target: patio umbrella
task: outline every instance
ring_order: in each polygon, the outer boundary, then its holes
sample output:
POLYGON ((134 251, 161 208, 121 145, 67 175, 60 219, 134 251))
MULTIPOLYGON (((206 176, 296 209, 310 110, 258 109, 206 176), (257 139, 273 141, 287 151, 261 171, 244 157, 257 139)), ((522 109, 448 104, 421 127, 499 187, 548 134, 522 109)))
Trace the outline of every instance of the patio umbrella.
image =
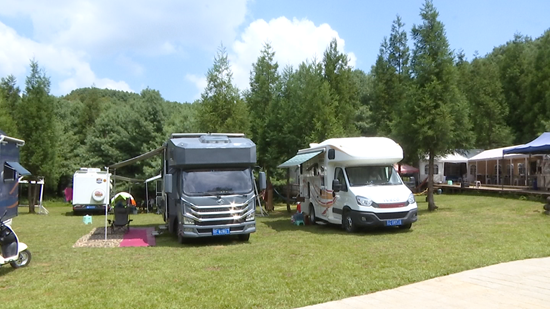
POLYGON ((111 199, 111 203, 113 204, 118 201, 126 201, 129 199, 132 206, 136 206, 136 203, 134 198, 130 193, 124 192, 119 192, 111 199))

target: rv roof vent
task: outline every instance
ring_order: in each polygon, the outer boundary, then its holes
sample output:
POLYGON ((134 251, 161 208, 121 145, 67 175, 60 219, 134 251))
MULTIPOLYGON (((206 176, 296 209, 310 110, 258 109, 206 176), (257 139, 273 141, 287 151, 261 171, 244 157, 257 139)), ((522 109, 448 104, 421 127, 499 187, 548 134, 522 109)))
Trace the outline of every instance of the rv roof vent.
POLYGON ((229 139, 227 136, 215 135, 204 135, 200 137, 200 141, 203 143, 230 143, 229 139))

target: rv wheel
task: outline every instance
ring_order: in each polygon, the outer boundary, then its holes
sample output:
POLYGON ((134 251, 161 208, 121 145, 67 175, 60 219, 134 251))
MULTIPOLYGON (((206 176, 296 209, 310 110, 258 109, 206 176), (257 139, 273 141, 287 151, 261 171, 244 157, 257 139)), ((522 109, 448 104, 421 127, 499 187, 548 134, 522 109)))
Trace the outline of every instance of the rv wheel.
POLYGON ((183 237, 183 234, 179 232, 177 232, 178 243, 179 242, 181 244, 187 244, 189 242, 189 238, 183 237))
POLYGON ((250 235, 251 234, 239 234, 238 237, 239 241, 249 241, 250 235))
POLYGON ((311 204, 310 203, 309 210, 310 222, 312 225, 316 224, 316 220, 314 206, 311 204))
POLYGON ((412 226, 411 222, 410 224, 401 225, 400 224, 399 229, 408 230, 412 227, 412 226))
POLYGON ((349 214, 349 211, 345 211, 343 215, 342 222, 343 227, 345 231, 349 233, 353 233, 356 232, 357 229, 354 223, 352 218, 349 214))

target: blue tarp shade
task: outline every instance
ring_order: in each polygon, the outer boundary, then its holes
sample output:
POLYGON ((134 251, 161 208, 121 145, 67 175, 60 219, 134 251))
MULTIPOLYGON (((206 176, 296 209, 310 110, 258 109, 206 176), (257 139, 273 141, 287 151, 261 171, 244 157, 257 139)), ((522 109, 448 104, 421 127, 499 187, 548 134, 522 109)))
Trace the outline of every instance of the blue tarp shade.
POLYGON ((320 153, 324 151, 320 150, 318 151, 301 154, 299 154, 295 156, 278 166, 278 168, 292 167, 295 166, 299 165, 314 157, 320 153))
POLYGON ((6 161, 5 164, 22 176, 31 175, 31 173, 21 165, 17 162, 10 161, 6 161))
POLYGON ((529 143, 512 148, 503 150, 503 154, 550 154, 550 132, 545 132, 537 138, 529 143))

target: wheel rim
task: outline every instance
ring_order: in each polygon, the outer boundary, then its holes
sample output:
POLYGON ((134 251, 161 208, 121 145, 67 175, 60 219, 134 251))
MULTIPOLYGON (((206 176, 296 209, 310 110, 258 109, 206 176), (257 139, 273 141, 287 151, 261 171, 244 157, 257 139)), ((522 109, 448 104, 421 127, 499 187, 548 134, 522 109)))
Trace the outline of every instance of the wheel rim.
POLYGON ((26 251, 22 251, 22 253, 21 251, 17 260, 16 259, 16 264, 19 266, 24 266, 28 263, 29 259, 29 257, 26 251))
POLYGON ((347 214, 346 219, 348 230, 351 230, 353 227, 353 223, 352 218, 348 215, 347 214))

